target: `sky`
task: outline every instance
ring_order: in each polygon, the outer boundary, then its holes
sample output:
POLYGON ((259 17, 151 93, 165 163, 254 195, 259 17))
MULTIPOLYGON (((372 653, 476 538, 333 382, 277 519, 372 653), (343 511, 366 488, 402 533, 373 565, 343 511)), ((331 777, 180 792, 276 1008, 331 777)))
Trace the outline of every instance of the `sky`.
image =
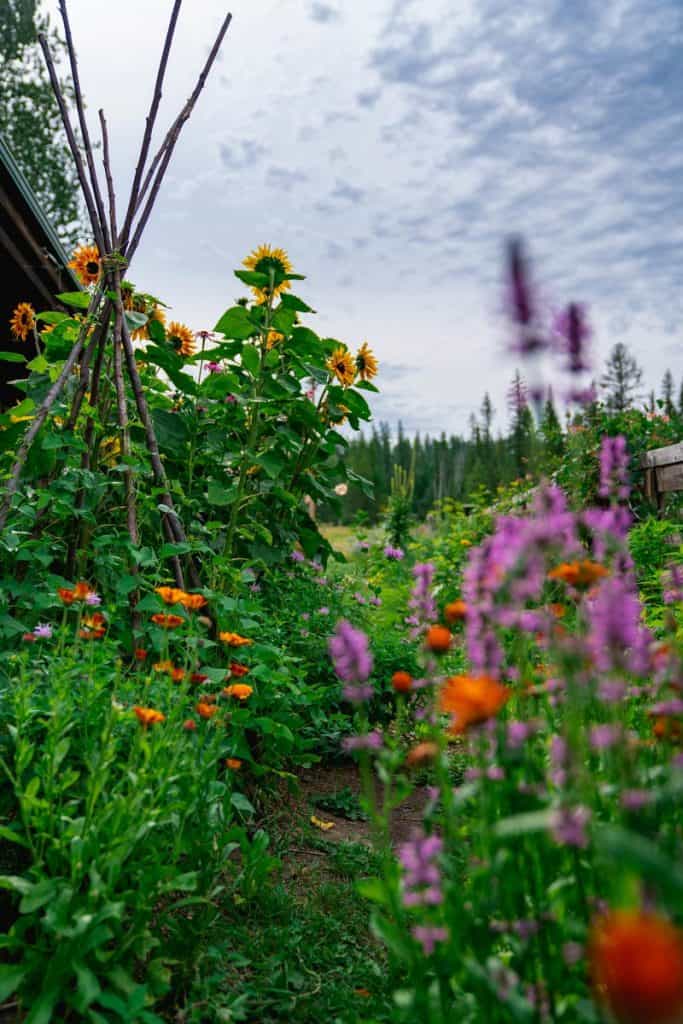
MULTIPOLYGON (((304 280, 296 290, 317 312, 307 323, 322 335, 356 346, 367 339, 381 362, 373 418, 423 433, 464 432, 487 390, 496 410, 494 429, 504 430, 508 421, 506 391, 520 358, 509 354, 510 329, 504 315, 504 249, 506 237, 522 236, 530 256, 539 301, 549 317, 571 300, 586 304, 593 328, 593 359, 597 375, 612 345, 624 340, 645 369, 645 389, 659 388, 665 368, 672 369, 677 388, 683 376, 683 105, 683 3, 679 0, 424 0, 231 0, 186 0, 177 28, 158 125, 164 131, 187 97, 227 8, 234 14, 222 54, 180 141, 145 237, 128 275, 140 289, 158 295, 193 329, 210 328, 244 290, 231 273, 260 242, 284 247, 304 280)), ((119 0, 100 15, 91 0, 68 0, 93 132, 100 105, 108 117, 118 195, 129 190, 171 0, 119 0)), ((564 385, 548 371, 558 397, 564 385)))

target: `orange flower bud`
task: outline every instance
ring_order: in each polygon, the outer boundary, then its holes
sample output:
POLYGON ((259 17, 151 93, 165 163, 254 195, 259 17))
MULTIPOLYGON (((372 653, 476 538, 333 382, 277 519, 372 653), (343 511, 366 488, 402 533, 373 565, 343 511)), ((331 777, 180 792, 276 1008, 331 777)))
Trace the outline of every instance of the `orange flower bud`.
POLYGON ((133 710, 141 725, 145 729, 152 725, 165 721, 165 715, 162 713, 154 709, 137 706, 134 706, 133 710))
POLYGON ((428 649, 435 653, 442 654, 446 653, 450 648, 452 640, 452 634, 446 627, 438 625, 433 625, 428 628, 425 639, 425 644, 428 649))
POLYGON ((597 999, 606 1006, 620 1024, 675 1024, 683 1013, 683 932, 664 918, 654 913, 630 910, 610 911, 595 923, 589 945, 589 960, 597 999))
POLYGON ((180 616, 173 614, 156 613, 151 616, 152 622, 164 629, 174 629, 182 625, 185 620, 180 616))
POLYGON ((394 690, 399 693, 404 693, 408 692, 412 689, 413 679, 409 673, 400 670, 393 673, 391 681, 394 690))
POLYGON ((406 757, 406 765, 410 767, 416 767, 432 761, 438 756, 439 748, 437 744, 429 741, 418 743, 418 744, 410 750, 406 757))
POLYGON ((219 709, 216 705, 203 702, 197 704, 195 709, 201 718, 208 720, 212 718, 218 713, 219 709))
POLYGON ((449 624, 464 620, 467 613, 467 604, 462 600, 458 599, 446 605, 444 609, 444 617, 449 624))

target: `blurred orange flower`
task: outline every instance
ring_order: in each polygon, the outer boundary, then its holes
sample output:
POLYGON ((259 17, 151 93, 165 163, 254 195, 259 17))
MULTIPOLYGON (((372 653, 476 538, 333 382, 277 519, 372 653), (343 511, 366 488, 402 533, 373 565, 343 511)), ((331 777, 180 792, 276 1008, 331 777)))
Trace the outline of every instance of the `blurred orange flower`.
POLYGON ((562 563, 548 573, 548 579, 561 581, 577 588, 586 588, 608 575, 608 570, 603 566, 588 559, 569 563, 562 563))
POLYGON ((449 650, 452 640, 452 634, 446 627, 438 625, 433 625, 428 628, 425 638, 425 644, 428 649, 435 653, 443 654, 449 650))
POLYGON ((162 599, 165 604, 170 605, 181 603, 185 593, 182 589, 168 586, 155 587, 155 591, 162 599))
POLYGON ((253 687, 242 683, 235 683, 237 684, 232 684, 222 690, 224 696, 233 697, 242 701, 243 701, 249 698, 253 692, 253 687))
POLYGON ((230 757, 225 760, 225 764, 228 769, 235 771, 240 771, 243 762, 239 759, 230 757))
POLYGON ((432 761, 437 757, 439 750, 438 746, 435 742, 425 741, 418 744, 409 751, 406 757, 406 764, 410 767, 418 766, 432 761))
POLYGON ((660 915, 636 910, 618 910, 609 912, 594 924, 589 945, 589 959, 592 978, 597 998, 614 1016, 620 1024, 675 1024, 683 1018, 683 932, 660 915))
POLYGON ((84 601, 92 591, 88 583, 84 581, 79 581, 76 585, 73 592, 74 600, 80 601, 84 601))
POLYGON ((464 620, 467 612, 467 605, 465 601, 458 599, 446 605, 444 609, 444 617, 449 624, 464 620))
POLYGON ((460 675, 447 678, 442 687, 439 700, 440 709, 453 715, 452 724, 448 731, 455 735, 463 733, 471 726, 479 724, 496 715, 510 697, 510 690, 495 680, 487 676, 474 677, 465 675, 460 675))
POLYGON ((400 670, 393 673, 391 681, 394 690, 399 693, 409 692, 412 688, 413 683, 413 679, 411 675, 404 671, 400 670))
POLYGON ((106 634, 105 622, 106 624, 105 616, 101 613, 97 612, 89 616, 85 616, 82 620, 81 627, 79 630, 79 636, 84 639, 100 639, 106 634))
POLYGON ((246 638, 236 633, 228 631, 221 631, 218 636, 222 642, 232 647, 238 647, 250 645, 254 642, 252 639, 246 638))
POLYGON ((152 725, 165 721, 165 715, 162 713, 154 709, 138 706, 134 706, 133 710, 143 728, 147 728, 152 725))
POLYGON ((208 720, 212 718, 218 713, 219 709, 216 705, 203 702, 197 704, 195 709, 201 718, 208 720))
POLYGON ((193 594, 183 593, 180 602, 187 610, 196 611, 206 606, 207 600, 202 594, 193 594))
POLYGON ((141 648, 136 648, 134 652, 134 656, 137 661, 144 661, 147 657, 148 652, 141 648))
POLYGON ((153 666, 154 671, 161 672, 165 672, 169 673, 173 671, 174 667, 173 663, 169 660, 163 660, 156 663, 153 666))
POLYGON ((250 668, 243 664, 236 662, 231 662, 229 668, 230 675, 236 678, 240 678, 246 675, 250 672, 250 668))
POLYGON ((73 590, 66 588, 59 587, 57 591, 58 595, 63 603, 67 606, 72 604, 75 599, 75 595, 73 590))
POLYGON ((174 629, 182 625, 184 621, 183 617, 173 614, 156 613, 151 616, 152 622, 164 629, 174 629))

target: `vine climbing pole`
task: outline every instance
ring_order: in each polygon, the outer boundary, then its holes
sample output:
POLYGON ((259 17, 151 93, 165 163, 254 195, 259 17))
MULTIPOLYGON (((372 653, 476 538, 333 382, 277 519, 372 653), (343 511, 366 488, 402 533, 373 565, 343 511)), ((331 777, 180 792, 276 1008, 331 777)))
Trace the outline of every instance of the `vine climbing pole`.
MULTIPOLYGON (((191 95, 171 125, 156 153, 150 158, 152 138, 162 94, 165 75, 182 0, 174 0, 156 76, 153 96, 147 116, 131 190, 122 224, 118 229, 117 204, 112 173, 107 123, 103 111, 99 110, 103 167, 107 201, 105 206, 89 131, 66 0, 58 0, 68 53, 80 138, 75 130, 45 35, 38 36, 77 172, 92 231, 100 256, 101 274, 91 296, 79 335, 59 375, 40 404, 17 452, 0 506, 0 529, 4 528, 31 446, 75 368, 81 374, 66 423, 73 430, 86 394, 92 407, 98 395, 104 364, 110 358, 115 385, 116 409, 122 455, 130 456, 129 413, 129 389, 143 430, 153 476, 161 497, 161 525, 168 542, 185 543, 185 528, 176 510, 137 365, 129 328, 125 317, 122 280, 136 252, 153 209, 182 128, 191 115, 218 54, 231 21, 229 12, 225 17, 191 95)), ((127 529, 132 546, 139 546, 135 482, 132 468, 124 470, 127 529)), ((200 585, 198 569, 192 556, 186 556, 185 564, 175 555, 173 563, 177 586, 184 588, 186 576, 192 588, 200 585)), ((95 422, 90 415, 85 424, 83 467, 89 469, 95 422)))

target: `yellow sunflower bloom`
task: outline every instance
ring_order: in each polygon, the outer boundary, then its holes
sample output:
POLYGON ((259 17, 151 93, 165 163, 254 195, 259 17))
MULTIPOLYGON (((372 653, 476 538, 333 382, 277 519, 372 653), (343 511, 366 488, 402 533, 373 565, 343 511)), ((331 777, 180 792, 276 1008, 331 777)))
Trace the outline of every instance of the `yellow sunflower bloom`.
POLYGON ((284 335, 280 332, 272 330, 268 332, 266 344, 267 350, 271 350, 274 346, 278 344, 284 340, 284 335))
POLYGON ((350 353, 342 347, 338 347, 327 361, 327 368, 337 379, 343 387, 348 387, 352 385, 355 379, 357 370, 354 360, 350 353))
MULTIPOLYGON (((284 274, 292 273, 293 267, 285 250, 281 248, 274 248, 267 244, 264 244, 255 249, 250 255, 243 260, 243 266, 248 270, 268 275, 271 269, 284 274)), ((266 303, 270 297, 270 288, 252 287, 252 292, 259 303, 266 303)), ((276 298, 282 293, 290 289, 292 284, 288 281, 282 281, 273 287, 272 297, 276 298)))
POLYGON ((97 282, 100 276, 101 268, 99 251, 97 246, 91 245, 79 246, 75 251, 68 265, 74 272, 83 285, 88 286, 97 282))
POLYGON ((10 323, 10 327, 15 337, 23 342, 26 342, 28 336, 35 327, 35 311, 29 302, 22 302, 14 309, 10 323))
POLYGON ((356 356, 355 363, 358 374, 362 381, 369 381, 377 374, 379 367, 378 361, 370 349, 367 342, 364 342, 359 349, 356 356))
POLYGON ((187 326, 177 322, 171 322, 167 329, 167 340, 176 351, 181 355, 185 357, 189 357, 195 354, 196 348, 195 340, 193 332, 187 326))

